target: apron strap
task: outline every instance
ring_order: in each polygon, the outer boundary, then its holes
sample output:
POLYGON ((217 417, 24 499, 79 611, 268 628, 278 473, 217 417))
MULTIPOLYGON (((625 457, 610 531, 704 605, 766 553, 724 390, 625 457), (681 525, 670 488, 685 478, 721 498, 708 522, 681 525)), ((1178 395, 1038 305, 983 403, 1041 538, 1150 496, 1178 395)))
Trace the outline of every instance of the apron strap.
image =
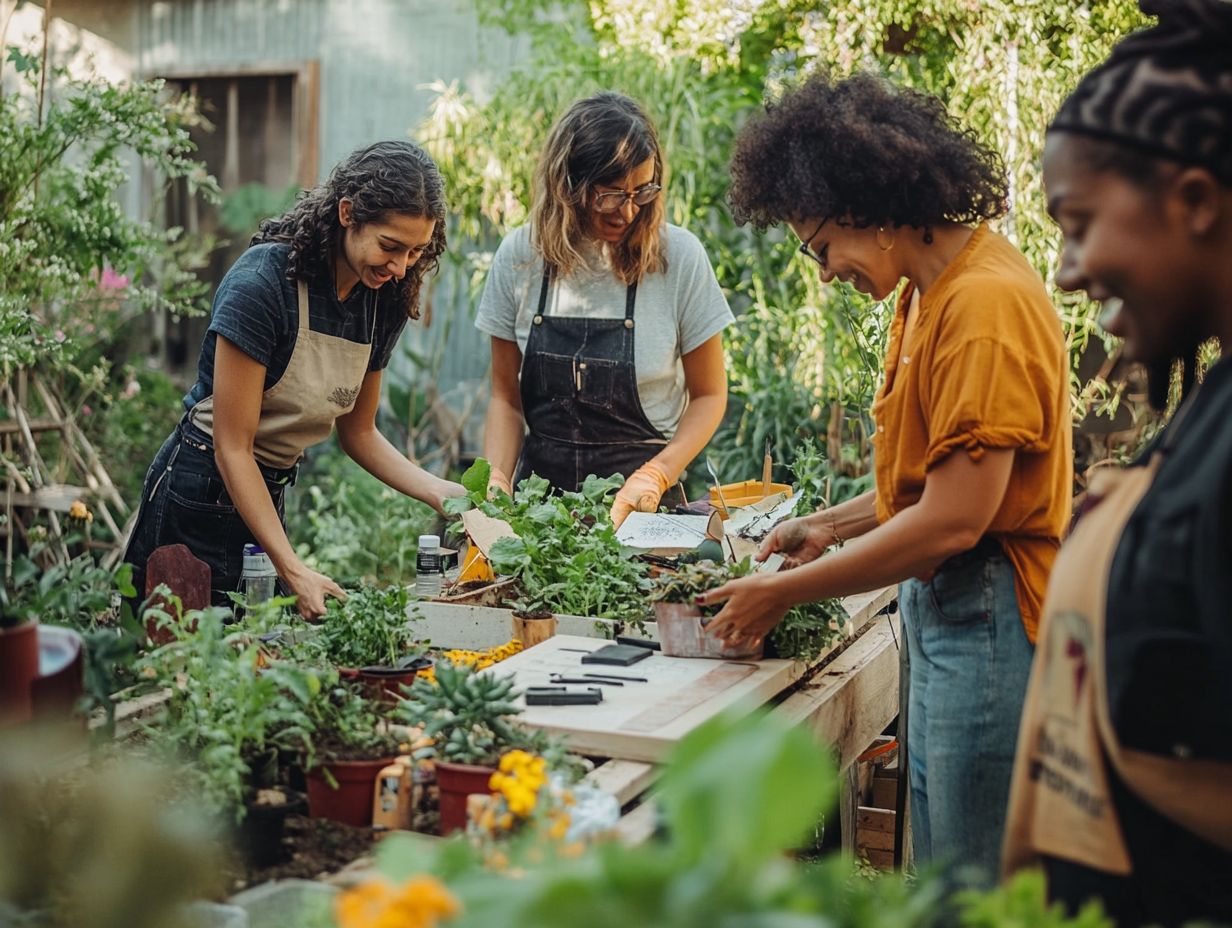
MULTIPOLYGON (((545 262, 544 271, 541 284, 536 314, 536 320, 542 319, 545 314, 548 292, 552 281, 555 276, 555 266, 545 262)), ((626 328, 632 328, 636 301, 637 283, 636 281, 628 285, 626 292, 625 314, 624 319, 626 328)))
POLYGON ((298 300, 298 316, 300 329, 310 329, 309 316, 308 293, 306 281, 300 279, 297 284, 298 300))

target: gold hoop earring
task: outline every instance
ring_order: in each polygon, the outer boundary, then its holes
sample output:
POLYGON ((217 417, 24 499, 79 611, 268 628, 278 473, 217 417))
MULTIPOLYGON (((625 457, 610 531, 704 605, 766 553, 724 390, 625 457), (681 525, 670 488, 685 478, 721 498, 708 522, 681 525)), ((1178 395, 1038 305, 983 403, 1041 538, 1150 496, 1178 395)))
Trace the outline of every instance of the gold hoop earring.
POLYGON ((883 243, 882 238, 886 231, 884 227, 878 227, 875 238, 879 249, 883 251, 888 251, 892 249, 895 243, 895 237, 891 234, 888 244, 883 243))

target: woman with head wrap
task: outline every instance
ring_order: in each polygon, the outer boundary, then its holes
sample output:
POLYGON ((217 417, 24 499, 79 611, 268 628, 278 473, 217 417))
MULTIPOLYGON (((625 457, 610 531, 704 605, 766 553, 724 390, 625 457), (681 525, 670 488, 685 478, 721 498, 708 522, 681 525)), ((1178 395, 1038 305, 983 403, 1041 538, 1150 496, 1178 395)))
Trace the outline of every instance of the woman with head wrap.
POLYGON ((1183 364, 1183 399, 1167 427, 1132 467, 1091 483, 1086 509, 1057 559, 1049 586, 1019 743, 1005 849, 1006 870, 1042 860, 1053 896, 1073 907, 1099 897, 1118 924, 1232 921, 1232 620, 1232 3, 1220 0, 1142 4, 1160 18, 1157 26, 1124 40, 1065 102, 1049 130, 1043 163, 1049 208, 1066 237, 1058 283, 1106 303, 1104 327, 1124 340, 1124 354, 1147 365, 1153 401, 1164 406, 1175 362, 1183 364), (1223 356, 1196 385, 1192 365, 1200 344, 1218 337, 1223 356))

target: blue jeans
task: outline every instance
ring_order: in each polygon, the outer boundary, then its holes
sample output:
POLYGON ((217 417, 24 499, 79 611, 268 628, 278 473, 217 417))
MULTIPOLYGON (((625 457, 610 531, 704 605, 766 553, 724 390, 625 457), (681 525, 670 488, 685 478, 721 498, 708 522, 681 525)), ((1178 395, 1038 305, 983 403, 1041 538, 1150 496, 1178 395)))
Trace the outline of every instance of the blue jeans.
POLYGON ((909 667, 908 746, 911 798, 910 819, 916 862, 922 868, 935 863, 957 868, 952 874, 985 886, 993 885, 998 873, 1013 759, 1033 651, 1025 633, 1016 597, 1013 567, 998 547, 989 542, 945 562, 930 581, 908 580, 900 586, 900 606, 909 667))

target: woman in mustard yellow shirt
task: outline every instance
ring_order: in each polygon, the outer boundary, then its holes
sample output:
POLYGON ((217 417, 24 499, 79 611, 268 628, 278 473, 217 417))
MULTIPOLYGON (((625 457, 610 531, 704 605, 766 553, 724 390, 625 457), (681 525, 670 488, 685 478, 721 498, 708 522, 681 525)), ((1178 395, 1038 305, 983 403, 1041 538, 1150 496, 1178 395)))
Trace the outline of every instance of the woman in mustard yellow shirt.
POLYGON ((985 224, 1004 213, 1007 187, 999 158, 951 120, 939 101, 863 74, 836 82, 821 74, 790 91, 747 125, 735 143, 730 198, 737 218, 763 227, 786 222, 826 283, 842 281, 882 301, 900 288, 881 387, 874 403, 875 490, 834 508, 779 526, 761 551, 786 553, 794 569, 737 580, 705 596, 706 602, 727 602, 710 629, 733 645, 761 640, 793 604, 900 583, 900 603, 910 665, 909 735, 912 829, 918 862, 943 861, 970 868, 975 879, 989 882, 996 874, 1018 721, 1047 574, 1069 517, 1072 471, 1067 359, 1060 323, 1039 276, 1010 242, 985 224), (840 541, 843 549, 819 556, 840 541))

